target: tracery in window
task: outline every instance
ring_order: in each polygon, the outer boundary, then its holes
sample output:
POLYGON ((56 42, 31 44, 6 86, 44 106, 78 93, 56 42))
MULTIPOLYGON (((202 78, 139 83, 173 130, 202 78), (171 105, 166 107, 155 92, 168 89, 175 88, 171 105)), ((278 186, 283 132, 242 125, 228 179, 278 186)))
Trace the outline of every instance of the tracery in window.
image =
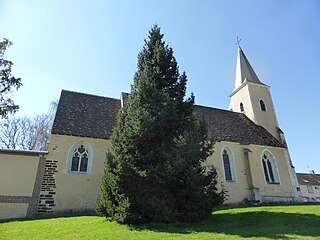
POLYGON ((91 146, 88 142, 84 140, 81 140, 73 144, 69 151, 66 163, 66 168, 64 172, 67 173, 74 173, 89 174, 91 173, 92 165, 93 152, 91 146))
POLYGON ((267 183, 279 183, 279 176, 276 161, 272 155, 268 152, 266 151, 262 156, 262 163, 265 179, 267 183))
POLYGON ((88 151, 85 147, 84 145, 81 145, 75 149, 72 157, 71 170, 71 171, 80 172, 87 172, 88 166, 88 159, 89 155, 88 151))

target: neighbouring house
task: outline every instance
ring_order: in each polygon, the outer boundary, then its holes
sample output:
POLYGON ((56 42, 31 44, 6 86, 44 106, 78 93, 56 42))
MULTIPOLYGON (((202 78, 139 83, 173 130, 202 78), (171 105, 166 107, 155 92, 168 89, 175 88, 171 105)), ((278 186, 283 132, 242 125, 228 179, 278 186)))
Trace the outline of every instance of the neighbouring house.
POLYGON ((297 173, 297 176, 298 182, 300 186, 301 195, 303 199, 304 202, 320 202, 320 174, 316 174, 313 170, 309 173, 297 173))
MULTIPOLYGON (((0 151, 0 219, 30 216, 37 214, 94 210, 96 200, 100 193, 100 180, 102 176, 106 151, 112 145, 110 140, 115 123, 117 114, 126 103, 130 96, 126 93, 122 93, 119 99, 62 90, 52 130, 48 152, 37 152, 4 150, 0 151)), ((294 202, 301 201, 298 180, 288 150, 284 135, 279 126, 271 96, 268 86, 260 81, 246 57, 243 51, 239 46, 237 60, 235 87, 230 96, 231 100, 229 110, 218 109, 212 107, 196 105, 194 109, 197 116, 205 121, 208 128, 209 138, 215 141, 213 155, 204 163, 204 167, 218 169, 218 188, 226 192, 226 204, 236 204, 244 201, 263 202, 294 202)))

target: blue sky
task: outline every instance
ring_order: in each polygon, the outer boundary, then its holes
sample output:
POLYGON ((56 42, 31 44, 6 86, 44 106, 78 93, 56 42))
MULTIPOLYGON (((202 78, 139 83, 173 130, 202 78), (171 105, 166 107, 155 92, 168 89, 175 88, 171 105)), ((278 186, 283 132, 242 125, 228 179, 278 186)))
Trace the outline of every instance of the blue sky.
POLYGON ((47 112, 50 102, 59 98, 62 89, 118 98, 123 90, 129 92, 137 62, 137 54, 142 48, 149 29, 155 23, 160 26, 167 42, 173 49, 181 71, 186 71, 188 78, 188 92, 194 92, 197 104, 226 109, 229 104, 229 95, 234 87, 237 47, 234 40, 237 35, 242 39, 241 46, 260 80, 271 87, 271 92, 280 126, 285 132, 293 162, 297 172, 308 172, 308 167, 320 174, 320 157, 316 154, 320 144, 320 97, 318 93, 320 86, 320 2, 316 0, 302 1, 285 0, 239 1, 223 0, 219 1, 207 0, 163 0, 159 1, 135 0, 100 1, 96 0, 28 0, 0 0, 0 39, 6 37, 14 43, 4 56, 14 62, 13 72, 16 77, 21 77, 24 85, 13 97, 20 106, 19 115, 33 115, 47 112))

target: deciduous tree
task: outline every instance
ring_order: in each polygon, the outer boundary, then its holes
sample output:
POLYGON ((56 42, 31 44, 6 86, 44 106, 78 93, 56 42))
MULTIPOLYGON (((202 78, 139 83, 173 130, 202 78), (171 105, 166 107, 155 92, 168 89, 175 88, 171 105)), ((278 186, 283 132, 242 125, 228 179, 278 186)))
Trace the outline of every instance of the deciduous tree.
POLYGON ((0 147, 2 148, 20 150, 35 150, 44 151, 48 149, 50 138, 51 130, 57 106, 57 101, 55 101, 50 104, 50 109, 48 113, 29 117, 25 116, 21 117, 17 116, 8 116, 0 120, 0 147))
POLYGON ((5 117, 10 113, 14 113, 18 110, 19 106, 15 104, 11 97, 12 92, 22 86, 21 79, 19 78, 15 78, 12 74, 12 69, 13 62, 9 60, 4 59, 4 54, 8 47, 12 45, 12 41, 11 43, 8 39, 2 39, 4 40, 0 42, 0 116, 5 117))

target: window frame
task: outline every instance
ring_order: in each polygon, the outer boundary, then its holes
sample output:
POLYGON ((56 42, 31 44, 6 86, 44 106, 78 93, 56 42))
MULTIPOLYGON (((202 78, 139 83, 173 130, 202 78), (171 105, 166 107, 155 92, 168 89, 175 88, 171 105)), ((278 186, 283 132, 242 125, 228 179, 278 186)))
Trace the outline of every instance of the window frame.
POLYGON ((260 111, 261 110, 263 112, 267 112, 267 108, 265 102, 261 97, 259 100, 260 111))
POLYGON ((235 166, 234 155, 230 148, 226 147, 223 147, 221 153, 221 159, 223 168, 224 178, 226 182, 235 182, 237 181, 236 170, 235 166), (225 151, 228 156, 229 164, 229 169, 231 177, 231 179, 227 179, 226 170, 226 168, 224 158, 225 151))
POLYGON ((273 154, 268 150, 264 150, 261 155, 260 159, 265 182, 268 184, 281 184, 280 176, 279 171, 277 164, 277 161, 273 154), (265 155, 266 157, 266 158, 264 157, 265 155))
POLYGON ((243 114, 244 110, 244 105, 241 101, 239 105, 240 107, 240 112, 242 112, 243 114))
POLYGON ((80 140, 76 142, 69 148, 69 150, 67 155, 66 166, 64 172, 65 173, 70 174, 89 175, 90 175, 92 171, 93 157, 93 150, 90 144, 85 140, 80 140), (82 155, 86 153, 87 155, 86 171, 81 171, 81 167, 82 161, 84 158, 80 156, 80 157, 79 161, 77 165, 78 170, 72 170, 74 157, 76 153, 82 155), (84 152, 80 153, 79 150, 82 145, 84 148, 84 152))
POLYGON ((313 186, 311 185, 307 185, 308 194, 309 193, 314 193, 313 186))

